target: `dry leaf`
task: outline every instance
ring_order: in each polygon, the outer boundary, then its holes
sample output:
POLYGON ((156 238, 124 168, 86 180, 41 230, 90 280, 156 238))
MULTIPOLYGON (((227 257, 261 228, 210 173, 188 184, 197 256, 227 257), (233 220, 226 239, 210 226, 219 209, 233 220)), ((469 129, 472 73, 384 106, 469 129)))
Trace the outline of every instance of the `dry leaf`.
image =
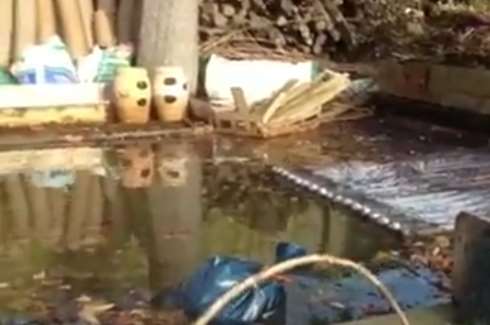
POLYGON ((92 325, 100 325, 100 323, 97 317, 98 315, 110 310, 116 305, 112 304, 99 304, 94 303, 90 304, 87 304, 83 306, 81 311, 79 313, 79 317, 83 320, 92 325))

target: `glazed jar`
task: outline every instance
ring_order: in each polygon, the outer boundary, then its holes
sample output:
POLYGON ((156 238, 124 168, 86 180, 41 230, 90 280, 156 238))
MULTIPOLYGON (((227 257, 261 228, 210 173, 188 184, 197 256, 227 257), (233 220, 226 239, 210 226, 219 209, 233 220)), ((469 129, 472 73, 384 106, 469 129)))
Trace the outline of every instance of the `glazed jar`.
POLYGON ((117 71, 113 86, 114 97, 117 114, 119 121, 130 124, 145 124, 150 120, 151 98, 151 93, 150 80, 146 69, 135 67, 120 67, 117 71))
POLYGON ((165 66, 156 68, 152 84, 153 90, 153 99, 159 120, 163 122, 176 122, 183 121, 187 114, 187 109, 189 101, 189 90, 188 81, 182 68, 177 66, 165 66))
POLYGON ((152 147, 146 146, 144 147, 128 147, 123 150, 119 151, 119 155, 121 175, 121 183, 124 188, 146 188, 152 185, 154 177, 154 162, 155 156, 152 147))

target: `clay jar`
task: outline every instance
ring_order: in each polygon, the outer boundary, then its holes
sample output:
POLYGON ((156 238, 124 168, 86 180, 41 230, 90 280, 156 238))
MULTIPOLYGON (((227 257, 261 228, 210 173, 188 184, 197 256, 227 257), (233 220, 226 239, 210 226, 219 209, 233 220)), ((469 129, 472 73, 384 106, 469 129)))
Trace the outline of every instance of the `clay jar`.
POLYGON ((189 94, 188 81, 182 68, 177 66, 164 66, 156 69, 154 75, 152 84, 153 90, 153 99, 160 121, 165 122, 177 122, 181 121, 186 117, 189 100, 189 94))
POLYGON ((113 86, 114 97, 118 119, 123 123, 134 124, 144 124, 148 122, 150 118, 151 96, 151 90, 149 77, 147 72, 144 68, 130 67, 120 67, 117 71, 113 86))

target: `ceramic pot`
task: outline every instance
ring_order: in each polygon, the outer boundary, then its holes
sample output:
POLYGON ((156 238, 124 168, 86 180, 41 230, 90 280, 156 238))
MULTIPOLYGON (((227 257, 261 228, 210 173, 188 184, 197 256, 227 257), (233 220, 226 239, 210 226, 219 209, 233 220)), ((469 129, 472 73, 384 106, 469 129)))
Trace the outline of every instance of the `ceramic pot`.
POLYGON ((182 68, 177 66, 165 66, 156 69, 155 72, 152 84, 153 90, 153 98, 159 119, 163 122, 177 122, 181 121, 186 117, 189 100, 189 94, 188 81, 182 68))
POLYGON ((123 67, 118 69, 115 78, 113 87, 114 97, 118 119, 123 123, 134 124, 144 124, 148 122, 150 118, 151 92, 149 76, 147 72, 144 68, 128 67, 123 67))
POLYGON ((150 147, 129 147, 120 151, 119 154, 121 173, 121 183, 124 188, 146 188, 152 185, 154 177, 154 159, 155 155, 150 147))

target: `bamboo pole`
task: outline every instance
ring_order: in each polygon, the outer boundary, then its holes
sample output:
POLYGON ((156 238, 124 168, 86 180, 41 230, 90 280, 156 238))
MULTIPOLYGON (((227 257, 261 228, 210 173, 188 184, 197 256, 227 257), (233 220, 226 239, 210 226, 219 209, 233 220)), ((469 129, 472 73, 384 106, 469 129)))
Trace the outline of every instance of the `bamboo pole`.
POLYGON ((8 199, 8 203, 12 213, 13 219, 14 233, 18 236, 22 238, 27 238, 30 234, 29 216, 30 216, 28 203, 25 190, 24 185, 19 175, 7 175, 5 185, 8 199))
POLYGON ((116 0, 98 0, 97 3, 97 10, 101 10, 105 12, 108 18, 112 28, 114 28, 116 19, 117 7, 117 5, 116 0))
POLYGON ((14 5, 13 0, 1 0, 0 3, 0 67, 6 67, 10 64, 12 51, 13 24, 14 18, 14 5))
POLYGON ((51 243, 56 246, 61 244, 62 239, 65 225, 66 215, 65 216, 66 210, 67 202, 65 194, 62 190, 56 189, 49 189, 48 196, 50 204, 50 208, 52 212, 51 229, 51 243))
POLYGON ((77 173, 75 184, 72 190, 69 211, 68 223, 65 235, 65 239, 68 249, 73 250, 80 249, 81 243, 84 220, 87 214, 87 209, 90 203, 88 201, 90 186, 94 177, 85 171, 77 173))
POLYGON ((101 181, 99 177, 95 176, 91 186, 91 190, 89 194, 89 205, 87 213, 87 219, 85 223, 85 235, 88 240, 92 241, 92 240, 96 241, 100 237, 103 218, 104 208, 104 204, 103 193, 101 185, 101 181))
POLYGON ((39 240, 44 244, 47 244, 50 238, 51 220, 51 213, 48 200, 47 191, 45 188, 40 188, 36 186, 31 183, 27 183, 27 193, 33 224, 33 229, 35 238, 39 240))
POLYGON ((78 59, 88 54, 88 48, 85 42, 84 38, 83 25, 79 11, 78 2, 71 0, 56 0, 57 8, 59 13, 64 36, 71 55, 74 59, 78 59))
POLYGON ((136 13, 136 0, 120 0, 120 4, 118 9, 117 24, 117 36, 118 42, 123 44, 132 43, 136 40, 134 38, 135 33, 134 30, 138 27, 135 20, 133 18, 136 13))
POLYGON ((106 11, 100 10, 96 10, 94 18, 95 28, 95 34, 98 45, 103 48, 108 48, 114 46, 116 42, 115 43, 114 31, 109 18, 106 11))
POLYGON ((16 0, 14 3, 15 22, 14 27, 14 55, 15 59, 19 59, 22 55, 23 51, 30 46, 34 45, 36 42, 36 20, 37 16, 36 9, 36 3, 32 0, 16 0))
POLYGON ((49 38, 56 34, 56 21, 55 16, 54 5, 53 0, 37 0, 37 42, 42 43, 46 42, 49 38))
POLYGON ((93 24, 94 11, 93 0, 78 0, 78 7, 83 27, 83 31, 85 43, 89 49, 92 49, 94 45, 94 35, 93 30, 94 22, 93 24))

